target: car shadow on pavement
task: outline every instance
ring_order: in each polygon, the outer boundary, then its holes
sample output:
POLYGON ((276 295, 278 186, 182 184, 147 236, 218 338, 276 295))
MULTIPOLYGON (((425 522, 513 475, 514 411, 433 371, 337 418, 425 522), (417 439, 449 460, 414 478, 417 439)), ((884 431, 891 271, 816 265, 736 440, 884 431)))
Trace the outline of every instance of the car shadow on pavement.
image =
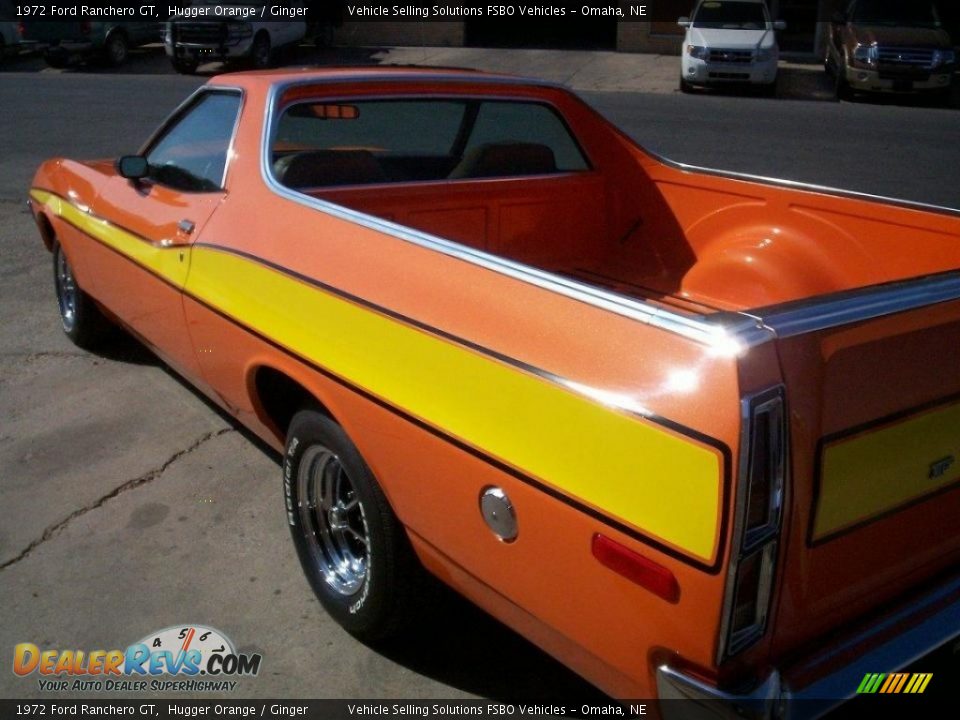
POLYGON ((511 702, 521 701, 548 702, 570 705, 610 703, 608 696, 528 641, 432 577, 428 582, 427 598, 423 621, 408 628, 392 641, 373 647, 377 652, 415 672, 467 692, 496 701, 511 702))

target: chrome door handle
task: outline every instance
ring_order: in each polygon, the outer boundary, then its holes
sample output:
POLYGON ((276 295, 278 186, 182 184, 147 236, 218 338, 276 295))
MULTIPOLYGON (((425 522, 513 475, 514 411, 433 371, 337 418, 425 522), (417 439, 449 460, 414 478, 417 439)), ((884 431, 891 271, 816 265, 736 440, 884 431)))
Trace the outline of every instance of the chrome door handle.
POLYGON ((195 228, 195 223, 188 219, 182 219, 178 224, 178 230, 188 235, 192 234, 195 228))

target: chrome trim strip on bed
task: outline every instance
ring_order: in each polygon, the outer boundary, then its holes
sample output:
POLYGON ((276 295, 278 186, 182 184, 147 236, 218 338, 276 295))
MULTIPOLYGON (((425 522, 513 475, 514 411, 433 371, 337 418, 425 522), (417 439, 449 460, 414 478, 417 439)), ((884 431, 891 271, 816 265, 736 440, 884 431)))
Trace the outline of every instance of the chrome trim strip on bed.
MULTIPOLYGON (((485 268, 562 295, 686 337, 724 354, 738 355, 751 348, 776 339, 815 331, 913 309, 928 304, 960 299, 960 271, 946 279, 936 276, 827 295, 777 306, 739 312, 722 312, 711 315, 684 313, 613 292, 507 259, 286 188, 275 180, 268 160, 278 98, 289 89, 300 86, 368 82, 399 81, 464 82, 461 76, 399 73, 388 77, 369 77, 307 78, 272 84, 267 95, 261 143, 261 176, 267 187, 281 197, 324 213, 485 268)), ((683 171, 886 203, 906 208, 960 217, 960 210, 791 181, 699 167, 670 160, 640 147, 642 151, 658 161, 683 171)), ((568 91, 560 84, 521 78, 483 76, 479 75, 468 81, 552 88, 568 91)))
MULTIPOLYGON (((755 320, 732 313, 724 315, 724 323, 711 322, 704 315, 691 314, 685 315, 595 287, 530 266, 494 255, 327 201, 311 197, 283 186, 274 179, 269 160, 271 139, 273 135, 275 115, 273 111, 281 94, 294 87, 323 84, 327 81, 312 78, 307 80, 296 80, 271 86, 266 102, 261 148, 261 175, 268 188, 281 197, 339 218, 482 267, 641 322, 663 328, 711 347, 722 353, 735 355, 744 349, 740 334, 745 325, 756 330, 755 320)), ((421 75, 412 75, 403 79, 425 79, 421 75)), ((518 80, 515 84, 541 85, 518 80)), ((763 333, 765 340, 773 339, 768 333, 763 333)), ((759 336, 753 343, 758 344, 759 336)))
POLYGON ((873 286, 755 310, 751 312, 779 338, 786 338, 911 310, 926 306, 960 299, 960 270, 910 280, 873 286))
POLYGON ((960 209, 897 198, 893 198, 859 191, 849 190, 799 181, 710 168, 688 164, 673 160, 641 147, 642 151, 659 162, 679 170, 686 172, 771 185, 813 192, 847 198, 882 203, 899 207, 960 217, 960 209))

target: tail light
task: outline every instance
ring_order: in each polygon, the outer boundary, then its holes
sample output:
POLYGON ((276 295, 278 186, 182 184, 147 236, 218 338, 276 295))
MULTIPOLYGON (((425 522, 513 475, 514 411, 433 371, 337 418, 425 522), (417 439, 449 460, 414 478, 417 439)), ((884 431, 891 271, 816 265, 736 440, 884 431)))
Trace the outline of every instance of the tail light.
POLYGON ((778 542, 781 528, 787 458, 786 419, 782 387, 778 387, 743 400, 744 424, 741 447, 741 474, 738 492, 730 568, 727 584, 718 661, 737 653, 756 642, 765 632, 775 569, 778 542))
POLYGON ((23 21, 20 21, 17 26, 17 31, 18 37, 22 40, 26 38, 26 29, 23 21))
POLYGON ((80 30, 81 34, 86 35, 90 35, 91 31, 91 21, 85 20, 80 22, 80 30))

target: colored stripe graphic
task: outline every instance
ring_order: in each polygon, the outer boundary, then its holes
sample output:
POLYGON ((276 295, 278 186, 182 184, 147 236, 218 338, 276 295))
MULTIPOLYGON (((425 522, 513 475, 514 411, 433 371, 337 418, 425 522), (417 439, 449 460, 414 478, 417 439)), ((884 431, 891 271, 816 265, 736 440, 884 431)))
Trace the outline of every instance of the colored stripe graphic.
POLYGON ((926 689, 932 678, 933 673, 867 673, 862 680, 856 691, 857 694, 922 694, 926 689))
POLYGON ((813 542, 824 541, 862 523, 878 517, 960 482, 960 464, 954 461, 960 457, 960 402, 953 402, 916 413, 879 427, 864 429, 848 436, 825 441, 822 449, 817 501, 812 532, 813 542))
POLYGON ((616 410, 561 380, 545 378, 356 302, 252 258, 208 246, 192 246, 187 278, 177 256, 184 248, 169 250, 156 246, 49 193, 33 189, 30 196, 82 232, 107 245, 214 310, 379 399, 543 483, 710 566, 718 562, 725 459, 718 448, 636 414, 616 410))

